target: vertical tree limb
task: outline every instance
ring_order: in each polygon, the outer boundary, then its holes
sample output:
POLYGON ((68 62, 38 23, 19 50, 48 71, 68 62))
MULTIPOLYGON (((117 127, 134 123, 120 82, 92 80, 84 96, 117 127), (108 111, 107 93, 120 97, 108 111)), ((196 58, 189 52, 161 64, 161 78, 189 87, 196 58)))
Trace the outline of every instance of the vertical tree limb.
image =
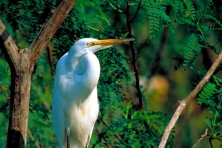
MULTIPOLYGON (((139 80, 139 76, 138 72, 136 59, 135 50, 133 46, 133 42, 130 42, 130 47, 132 59, 132 64, 133 68, 136 81, 137 97, 138 95, 139 103, 139 108, 143 110, 144 110, 144 107, 142 95, 140 88, 139 80)), ((130 5, 127 1, 126 15, 127 19, 127 22, 128 34, 129 32, 128 37, 131 38, 132 38, 131 25, 130 15, 129 14, 130 5)), ((139 3, 138 9, 136 13, 137 15, 140 7, 141 0, 139 3)), ((133 16, 136 17, 136 15, 133 16)), ((134 19, 133 17, 132 21, 134 19)))
POLYGON ((203 78, 190 94, 183 100, 179 102, 180 104, 176 110, 170 122, 166 128, 159 146, 159 148, 164 148, 166 144, 166 143, 171 131, 175 125, 176 122, 183 110, 186 106, 198 93, 206 83, 207 83, 214 72, 215 70, 221 62, 222 60, 222 49, 221 51, 217 58, 212 65, 206 74, 203 78))
POLYGON ((138 4, 138 6, 136 12, 132 18, 132 19, 129 20, 130 23, 133 22, 137 15, 139 11, 142 7, 141 5, 142 1, 143 0, 140 0, 138 4))
POLYGON ((11 84, 10 91, 11 89, 10 100, 10 111, 7 142, 7 147, 10 148, 17 147, 21 148, 25 147, 26 143, 27 130, 28 124, 28 119, 29 105, 30 93, 31 77, 33 70, 35 64, 42 52, 57 30, 66 17, 76 0, 63 0, 56 9, 54 13, 46 24, 43 26, 38 35, 29 48, 24 50, 19 50, 15 43, 11 37, 7 32, 3 23, 0 20, 0 45, 6 59, 10 67, 11 73, 11 84))
POLYGON ((0 19, 0 33, 1 39, 0 37, 1 43, 1 45, 0 45, 2 49, 8 49, 6 50, 5 50, 7 58, 6 59, 8 63, 11 63, 10 66, 16 66, 17 61, 18 63, 19 55, 19 49, 12 38, 7 31, 2 21, 0 19))
POLYGON ((25 51, 19 51, 18 47, 17 46, 11 37, 7 32, 3 23, 0 20, 0 33, 1 37, 0 40, 1 48, 10 67, 11 73, 11 84, 10 88, 11 92, 10 97, 11 98, 10 103, 10 109, 9 124, 8 133, 8 140, 7 147, 12 147, 19 146, 24 147, 25 143, 24 137, 26 137, 28 116, 29 100, 29 96, 30 86, 31 76, 28 70, 29 68, 29 60, 25 51))

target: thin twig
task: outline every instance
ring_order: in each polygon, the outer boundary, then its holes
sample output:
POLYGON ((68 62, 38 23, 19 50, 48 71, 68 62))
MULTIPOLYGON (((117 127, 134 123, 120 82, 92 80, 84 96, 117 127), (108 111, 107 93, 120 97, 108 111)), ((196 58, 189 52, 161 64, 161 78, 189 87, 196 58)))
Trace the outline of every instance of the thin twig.
POLYGON ((163 30, 160 42, 159 48, 157 53, 153 64, 152 65, 151 72, 148 78, 151 78, 156 72, 160 64, 161 59, 162 55, 163 52, 165 48, 164 47, 166 44, 168 31, 168 27, 165 27, 167 28, 163 28, 165 29, 163 30))
POLYGON ((142 0, 140 0, 138 4, 138 6, 136 12, 132 18, 133 19, 128 20, 131 22, 129 23, 133 22, 133 21, 136 17, 141 7, 141 4, 142 0))
MULTIPOLYGON (((135 73, 136 84, 137 94, 139 101, 139 108, 143 110, 144 110, 144 107, 143 103, 142 94, 140 89, 139 78, 137 66, 135 51, 134 49, 133 42, 130 42, 130 48, 132 59, 133 70, 135 73)), ((127 1, 126 15, 127 19, 128 35, 129 38, 132 38, 131 25, 129 15, 129 11, 130 5, 127 1)))
POLYGON ((42 143, 41 136, 40 138, 40 133, 38 133, 38 138, 40 145, 41 148, 43 148, 42 143))
POLYGON ((51 72, 51 75, 54 76, 54 66, 52 60, 52 48, 50 42, 46 48, 47 52, 47 59, 49 63, 51 72))
MULTIPOLYGON (((164 48, 166 44, 167 41, 168 29, 169 31, 168 27, 165 27, 162 33, 160 41, 159 48, 157 53, 153 64, 152 65, 151 72, 149 76, 147 77, 150 78, 155 74, 159 67, 162 55, 163 52, 165 48, 164 48)), ((169 7, 167 7, 166 12, 167 15, 171 14, 170 13, 171 8, 170 10, 169 7)))
MULTIPOLYGON (((107 133, 103 131, 101 132, 97 127, 98 134, 99 132, 98 137, 99 137, 97 141, 93 144, 92 148, 95 148, 97 143, 101 142, 103 138, 104 142, 105 140, 106 147, 109 147, 107 148, 111 147, 107 140, 105 136, 106 134, 107 133)), ((115 133, 114 132, 114 136, 120 141, 122 141, 122 138, 118 135, 115 133)), ((103 119, 101 120, 103 124, 107 127, 109 127, 109 124, 103 119)))
POLYGON ((180 101, 180 104, 176 110, 170 122, 166 128, 159 146, 159 148, 163 148, 165 147, 166 143, 171 131, 175 125, 176 122, 183 110, 186 106, 198 93, 202 88, 209 80, 212 75, 219 64, 221 63, 222 59, 222 49, 221 51, 217 58, 212 65, 206 74, 196 87, 194 89, 184 100, 180 101))
POLYGON ((206 136, 207 136, 208 130, 208 129, 206 129, 204 134, 200 136, 200 137, 196 143, 195 142, 194 146, 191 147, 194 148, 195 148, 198 143, 206 136))
MULTIPOLYGON (((109 125, 106 121, 102 119, 102 123, 107 127, 109 127, 109 125)), ((117 139, 121 141, 122 139, 120 136, 115 133, 114 135, 117 139)))
POLYGON ((29 137, 30 137, 31 140, 34 144, 36 148, 41 148, 38 143, 37 143, 30 130, 27 131, 29 137))

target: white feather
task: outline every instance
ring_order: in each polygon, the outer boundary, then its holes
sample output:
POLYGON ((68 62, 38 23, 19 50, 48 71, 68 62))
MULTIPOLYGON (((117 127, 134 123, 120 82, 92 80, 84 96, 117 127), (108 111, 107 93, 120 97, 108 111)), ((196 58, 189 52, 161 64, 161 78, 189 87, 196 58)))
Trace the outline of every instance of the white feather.
POLYGON ((72 46, 68 53, 64 54, 60 59, 57 64, 56 69, 56 75, 54 81, 53 95, 52 112, 53 122, 55 129, 58 142, 59 148, 65 148, 67 145, 67 135, 69 135, 69 140, 70 148, 84 148, 88 147, 89 141, 91 137, 94 125, 96 121, 98 115, 99 107, 97 95, 97 85, 99 80, 100 70, 100 66, 99 62, 97 58, 94 54, 94 52, 111 47, 114 44, 118 44, 124 42, 132 41, 134 39, 117 39, 99 40, 91 38, 86 38, 78 41, 72 46))

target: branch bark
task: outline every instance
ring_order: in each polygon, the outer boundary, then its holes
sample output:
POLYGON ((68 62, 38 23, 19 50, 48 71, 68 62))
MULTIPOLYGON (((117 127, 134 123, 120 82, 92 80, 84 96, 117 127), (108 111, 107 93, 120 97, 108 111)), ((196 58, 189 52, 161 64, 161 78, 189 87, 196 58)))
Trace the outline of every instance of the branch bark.
POLYGON ((29 105, 30 93, 31 77, 33 70, 35 64, 38 59, 46 46, 53 36, 59 27, 66 17, 76 0, 63 0, 59 5, 49 20, 42 28, 36 38, 28 49, 20 50, 16 45, 12 38, 7 32, 5 26, 0 19, 0 45, 6 59, 10 67, 11 73, 11 86, 10 88, 11 92, 10 97, 10 111, 8 131, 7 144, 7 148, 17 147, 21 148, 25 147, 26 143, 28 120, 29 105))
POLYGON ((29 67, 30 63, 26 53, 26 50, 19 50, 17 46, 11 37, 7 32, 3 23, 0 20, 0 32, 1 38, 0 40, 1 48, 10 67, 11 73, 11 84, 10 88, 11 92, 10 97, 11 98, 10 103, 10 108, 9 125, 8 132, 7 147, 14 147, 19 146, 23 147, 25 146, 25 142, 24 137, 26 137, 27 124, 29 104, 29 97, 30 85, 31 75, 29 69, 29 67))
POLYGON ((39 33, 35 39, 32 43, 29 48, 29 51, 31 63, 36 63, 42 52, 44 50, 48 43, 56 32, 61 24, 62 24, 66 17, 67 16, 76 0, 63 0, 56 9, 51 17, 48 22, 44 25, 42 27, 39 33))
POLYGON ((159 148, 164 148, 166 144, 168 138, 172 129, 175 125, 176 122, 183 110, 186 106, 198 93, 202 88, 209 80, 212 75, 217 67, 218 67, 222 60, 222 51, 221 51, 217 58, 212 65, 206 74, 203 78, 190 94, 183 100, 179 102, 180 104, 176 110, 170 122, 166 128, 159 146, 159 148))
POLYGON ((0 19, 0 25, 1 45, 0 44, 2 50, 7 49, 5 50, 6 56, 5 54, 6 58, 6 59, 9 64, 9 66, 14 66, 9 68, 11 68, 15 69, 14 65, 15 66, 18 64, 16 64, 19 59, 19 49, 12 38, 7 31, 2 21, 0 19))
MULTIPOLYGON (((137 67, 136 56, 135 50, 133 44, 133 42, 130 42, 130 47, 132 59, 132 64, 133 68, 136 81, 137 97, 138 95, 139 103, 139 108, 142 110, 144 110, 144 107, 142 95, 140 88, 139 80, 139 76, 137 67)), ((129 32, 128 37, 131 38, 132 38, 131 25, 130 15, 129 13, 130 5, 127 1, 126 14, 127 20, 128 34, 129 32)), ((142 1, 139 2, 138 11, 135 13, 137 14, 139 10, 140 6, 140 2, 142 1)), ((133 17, 132 21, 134 19, 133 17)), ((134 17, 136 16, 135 14, 134 17)))

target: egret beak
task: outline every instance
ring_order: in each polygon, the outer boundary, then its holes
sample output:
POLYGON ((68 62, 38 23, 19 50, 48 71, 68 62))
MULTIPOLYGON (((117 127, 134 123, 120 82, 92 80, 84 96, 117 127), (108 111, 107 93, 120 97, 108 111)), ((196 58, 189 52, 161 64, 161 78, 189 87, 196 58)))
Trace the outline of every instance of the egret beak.
POLYGON ((129 42, 135 40, 134 38, 128 38, 124 39, 112 39, 98 40, 90 42, 87 44, 89 48, 90 47, 97 45, 101 46, 102 48, 105 47, 109 47, 113 45, 120 44, 125 42, 129 42))

